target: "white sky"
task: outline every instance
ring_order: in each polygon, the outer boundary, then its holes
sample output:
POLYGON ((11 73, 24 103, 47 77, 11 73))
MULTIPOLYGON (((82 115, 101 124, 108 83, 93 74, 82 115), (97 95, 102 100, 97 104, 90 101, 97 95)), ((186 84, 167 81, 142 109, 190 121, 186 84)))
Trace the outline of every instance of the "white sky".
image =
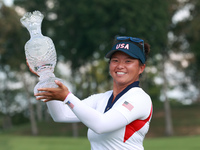
POLYGON ((5 5, 7 6, 11 6, 13 4, 13 0, 3 0, 5 5))
POLYGON ((172 20, 173 23, 177 23, 177 22, 181 21, 190 17, 190 10, 194 8, 194 5, 190 4, 185 5, 182 9, 181 9, 176 12, 173 17, 172 20))

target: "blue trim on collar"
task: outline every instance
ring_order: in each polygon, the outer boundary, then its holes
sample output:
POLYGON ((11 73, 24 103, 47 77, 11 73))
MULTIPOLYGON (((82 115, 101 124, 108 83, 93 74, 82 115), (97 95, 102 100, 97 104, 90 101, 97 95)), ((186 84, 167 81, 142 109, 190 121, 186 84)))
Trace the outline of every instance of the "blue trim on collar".
POLYGON ((113 92, 109 99, 106 107, 104 111, 104 113, 108 111, 108 110, 112 108, 112 107, 119 98, 123 95, 129 90, 134 87, 139 87, 139 81, 136 81, 126 87, 124 90, 117 95, 113 102, 112 103, 113 97, 113 92))

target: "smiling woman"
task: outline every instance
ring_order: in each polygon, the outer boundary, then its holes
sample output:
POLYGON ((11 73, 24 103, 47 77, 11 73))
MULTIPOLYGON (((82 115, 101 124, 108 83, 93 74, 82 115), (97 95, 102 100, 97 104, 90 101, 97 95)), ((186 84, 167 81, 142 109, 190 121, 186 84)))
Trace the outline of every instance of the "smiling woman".
POLYGON ((129 55, 121 51, 117 51, 112 55, 109 68, 110 72, 111 77, 112 75, 113 80, 114 88, 117 88, 113 91, 117 93, 113 93, 114 97, 114 98, 124 89, 129 85, 134 82, 139 80, 139 75, 143 72, 145 68, 145 64, 141 65, 140 64, 139 60, 129 56, 129 55), (119 88, 119 92, 118 90, 119 88))
POLYGON ((90 142, 92 150, 111 149, 120 149, 143 150, 143 141, 147 132, 148 132, 150 122, 152 115, 152 104, 151 99, 148 94, 139 87, 139 79, 140 75, 145 69, 147 56, 150 50, 150 46, 141 39, 132 37, 117 37, 113 48, 105 55, 109 60, 109 70, 113 80, 113 89, 104 93, 95 94, 83 100, 80 100, 68 90, 68 88, 59 81, 55 81, 59 88, 45 88, 37 89, 41 92, 34 96, 39 96, 36 100, 46 99, 47 105, 52 118, 57 122, 83 122, 88 128, 88 138, 90 142))

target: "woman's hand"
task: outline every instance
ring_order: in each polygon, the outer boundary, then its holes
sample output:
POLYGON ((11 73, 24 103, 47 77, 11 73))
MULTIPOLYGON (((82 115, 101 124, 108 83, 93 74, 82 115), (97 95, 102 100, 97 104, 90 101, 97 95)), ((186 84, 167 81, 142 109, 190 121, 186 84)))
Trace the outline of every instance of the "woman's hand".
POLYGON ((29 69, 31 72, 39 77, 39 75, 31 69, 27 60, 26 58, 26 63, 29 68, 29 69))
POLYGON ((55 82, 58 86, 58 88, 39 88, 38 91, 41 91, 39 93, 35 94, 37 100, 45 99, 44 102, 47 102, 53 100, 57 100, 64 101, 68 94, 70 93, 67 87, 59 81, 57 80, 55 80, 55 82))

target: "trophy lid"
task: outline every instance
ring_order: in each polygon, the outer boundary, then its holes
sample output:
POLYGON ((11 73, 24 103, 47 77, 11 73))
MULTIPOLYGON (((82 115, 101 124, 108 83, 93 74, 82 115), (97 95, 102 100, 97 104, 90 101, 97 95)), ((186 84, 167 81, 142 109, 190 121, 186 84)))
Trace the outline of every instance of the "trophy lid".
POLYGON ((42 21, 44 17, 44 16, 41 12, 37 10, 38 11, 31 12, 33 13, 29 12, 25 13, 25 14, 20 20, 21 23, 27 28, 33 27, 34 26, 38 26, 38 25, 40 26, 42 21))

